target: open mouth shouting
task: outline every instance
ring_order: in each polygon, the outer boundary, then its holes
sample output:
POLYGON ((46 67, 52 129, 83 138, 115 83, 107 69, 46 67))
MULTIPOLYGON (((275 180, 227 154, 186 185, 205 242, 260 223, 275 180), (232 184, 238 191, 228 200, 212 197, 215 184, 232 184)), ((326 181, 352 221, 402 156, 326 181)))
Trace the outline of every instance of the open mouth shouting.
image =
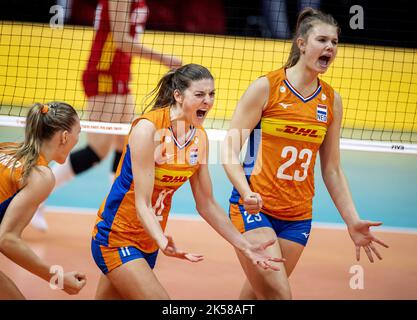
POLYGON ((202 120, 202 118, 203 120, 208 112, 208 110, 202 109, 198 109, 196 112, 197 118, 202 120))
POLYGON ((318 62, 320 66, 320 67, 325 69, 328 68, 329 65, 331 60, 331 56, 329 55, 321 55, 318 60, 318 62))

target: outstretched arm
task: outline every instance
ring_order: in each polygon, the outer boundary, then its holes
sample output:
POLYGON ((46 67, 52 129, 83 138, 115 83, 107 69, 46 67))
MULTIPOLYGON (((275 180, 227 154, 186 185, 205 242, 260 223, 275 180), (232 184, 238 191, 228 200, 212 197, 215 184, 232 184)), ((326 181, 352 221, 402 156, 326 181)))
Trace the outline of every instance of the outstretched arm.
POLYGON ((135 41, 135 40, 130 34, 130 12, 131 0, 109 0, 109 9, 110 25, 113 36, 113 40, 117 47, 121 50, 127 53, 143 57, 144 58, 153 60, 167 66, 169 68, 176 68, 182 66, 182 61, 174 56, 161 53, 153 49, 135 41))
POLYGON ((280 262, 286 261, 284 259, 274 258, 269 256, 266 252, 265 249, 275 243, 276 240, 272 240, 261 244, 253 244, 251 243, 239 233, 228 218, 224 210, 216 201, 213 196, 212 189, 212 185, 208 169, 207 164, 200 164, 200 168, 198 170, 190 179, 190 183, 196 203, 197 210, 202 217, 224 238, 236 248, 242 252, 245 256, 251 260, 253 264, 257 264, 264 269, 280 270, 277 266, 271 263, 271 261, 280 262))
MULTIPOLYGON (((54 177, 50 169, 46 167, 38 167, 38 169, 33 169, 28 179, 27 185, 18 192, 11 202, 0 225, 0 251, 6 256, 14 262, 32 273, 47 281, 51 280, 51 266, 40 259, 21 238, 21 234, 30 221, 34 213, 40 204, 45 200, 52 190, 55 182, 54 177)), ((85 276, 77 272, 64 274, 64 290, 70 294, 75 294, 79 292, 86 283, 85 276)))
POLYGON ((374 222, 361 220, 357 212, 349 189, 348 184, 340 164, 340 150, 339 146, 340 140, 340 131, 342 119, 342 102, 339 94, 335 91, 335 99, 333 111, 334 115, 333 121, 329 128, 320 150, 321 167, 323 179, 332 199, 346 224, 350 235, 356 247, 356 257, 359 262, 360 256, 360 248, 363 247, 370 261, 373 262, 372 250, 380 260, 382 257, 373 243, 374 242, 388 248, 386 244, 374 236, 370 230, 371 226, 378 226, 382 224, 381 222, 374 222))

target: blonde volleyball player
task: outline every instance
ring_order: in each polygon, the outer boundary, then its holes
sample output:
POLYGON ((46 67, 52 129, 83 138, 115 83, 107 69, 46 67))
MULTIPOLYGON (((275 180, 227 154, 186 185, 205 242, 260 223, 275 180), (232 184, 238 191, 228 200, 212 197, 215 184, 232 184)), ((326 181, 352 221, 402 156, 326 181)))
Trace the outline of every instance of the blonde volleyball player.
POLYGON ((265 249, 274 243, 275 239, 252 243, 247 240, 234 228, 226 214, 213 197, 211 182, 208 169, 208 140, 202 125, 207 114, 213 106, 215 93, 213 76, 205 67, 193 63, 167 73, 158 84, 152 110, 134 121, 110 192, 100 208, 94 229, 91 248, 94 260, 102 272, 96 295, 96 299, 168 299, 168 294, 156 277, 153 270, 159 249, 168 256, 195 262, 201 261, 203 257, 197 254, 188 253, 177 248, 171 236, 164 234, 173 195, 178 188, 189 179, 199 214, 243 256, 260 269, 278 269, 271 266, 272 261, 284 261, 265 254, 265 249))
POLYGON ((317 77, 325 72, 336 57, 339 29, 333 17, 308 7, 300 13, 290 56, 285 66, 254 81, 245 92, 238 103, 222 149, 224 168, 234 187, 230 201, 230 217, 232 222, 249 241, 266 241, 278 238, 277 242, 267 249, 271 256, 286 257, 286 262, 278 273, 255 268, 248 259, 239 252, 237 254, 247 278, 240 296, 243 299, 288 299, 292 297, 288 279, 302 253, 310 234, 312 213, 312 199, 314 195, 314 169, 317 152, 319 152, 323 179, 330 194, 347 227, 356 248, 356 256, 359 261, 361 247, 365 251, 370 261, 374 261, 372 253, 382 259, 374 243, 387 247, 387 245, 372 234, 369 227, 382 225, 381 223, 361 220, 354 205, 348 186, 340 164, 339 139, 342 117, 342 104, 340 96, 333 88, 317 77), (249 136, 249 143, 244 168, 240 165, 238 156, 243 143, 249 136))
MULTIPOLYGON (((25 132, 25 139, 23 143, 0 143, 0 252, 6 256, 15 263, 48 282, 53 275, 50 271, 50 265, 40 259, 21 238, 21 234, 30 221, 35 211, 50 193, 54 185, 54 177, 48 165, 50 161, 64 162, 70 151, 77 142, 80 130, 79 118, 73 107, 65 103, 57 102, 43 105, 39 104, 33 105, 29 111, 27 116, 25 132)), ((0 299, 24 299, 23 295, 11 279, 0 270, 0 299)), ((64 275, 64 290, 69 294, 76 294, 82 289, 86 282, 85 276, 78 272, 69 272, 64 275)))
MULTIPOLYGON (((95 34, 86 69, 83 74, 83 85, 87 100, 90 121, 99 121, 119 123, 130 123, 135 115, 135 105, 134 98, 130 92, 129 83, 131 76, 131 65, 133 56, 137 56, 155 61, 169 67, 179 67, 183 62, 174 56, 160 53, 142 44, 140 38, 144 31, 148 15, 148 9, 145 0, 100 0, 96 11, 95 34)), ((71 153, 64 165, 54 167, 53 172, 56 179, 56 187, 61 186, 75 176, 88 170, 105 158, 111 149, 115 149, 112 171, 114 173, 120 159, 125 136, 121 135, 110 135, 89 133, 88 142, 84 148, 71 153)), ((32 225, 39 230, 47 230, 47 223, 40 209, 32 220, 32 225)))

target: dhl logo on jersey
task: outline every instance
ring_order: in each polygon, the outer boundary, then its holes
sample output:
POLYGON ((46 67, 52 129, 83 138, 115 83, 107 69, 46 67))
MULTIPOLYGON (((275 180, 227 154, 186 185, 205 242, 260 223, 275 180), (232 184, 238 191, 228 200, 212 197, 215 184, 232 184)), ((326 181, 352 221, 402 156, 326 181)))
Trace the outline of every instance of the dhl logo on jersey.
POLYGON ((298 127, 294 126, 286 125, 284 129, 283 128, 283 132, 297 135, 313 137, 313 138, 317 138, 318 137, 317 132, 319 130, 308 128, 298 127))
POLYGON ((327 127, 325 126, 284 120, 279 119, 267 118, 263 118, 261 124, 262 132, 268 134, 275 136, 282 137, 294 140, 304 141, 316 143, 321 143, 323 140, 327 131, 327 127))
POLYGON ((187 170, 169 170, 157 167, 156 169, 155 167, 155 184, 159 186, 166 186, 179 187, 191 177, 193 173, 193 171, 187 170))
POLYGON ((186 182, 188 178, 186 177, 188 176, 179 176, 163 175, 161 181, 162 182, 175 182, 186 182))

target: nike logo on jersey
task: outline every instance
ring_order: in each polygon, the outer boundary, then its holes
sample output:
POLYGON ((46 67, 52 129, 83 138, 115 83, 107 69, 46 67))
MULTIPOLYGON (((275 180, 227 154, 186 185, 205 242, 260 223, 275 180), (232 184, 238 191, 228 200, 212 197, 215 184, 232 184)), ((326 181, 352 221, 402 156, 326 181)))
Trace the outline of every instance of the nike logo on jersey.
POLYGON ((307 239, 309 235, 310 234, 305 232, 303 233, 302 233, 305 237, 307 239))
POLYGON ((283 107, 285 109, 291 106, 292 104, 279 103, 279 105, 283 107))

